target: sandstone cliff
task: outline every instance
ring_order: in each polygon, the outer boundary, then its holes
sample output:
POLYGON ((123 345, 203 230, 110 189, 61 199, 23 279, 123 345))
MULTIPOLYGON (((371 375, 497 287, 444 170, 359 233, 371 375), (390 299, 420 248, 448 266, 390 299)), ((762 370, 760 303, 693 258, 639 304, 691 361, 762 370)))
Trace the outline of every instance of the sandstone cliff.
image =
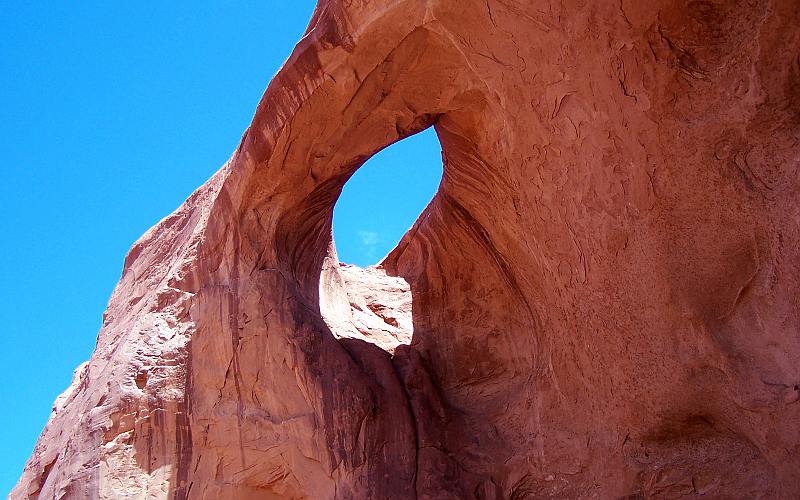
POLYGON ((268 88, 233 158, 177 210, 142 237, 127 256, 91 360, 77 370, 72 385, 58 400, 12 498, 323 499, 665 497, 797 498, 800 494, 800 176, 800 4, 795 0, 371 0, 320 0, 307 32, 268 88), (440 190, 417 222, 379 269, 340 268, 331 241, 331 211, 344 182, 375 152, 432 125, 443 147, 444 175, 440 190))

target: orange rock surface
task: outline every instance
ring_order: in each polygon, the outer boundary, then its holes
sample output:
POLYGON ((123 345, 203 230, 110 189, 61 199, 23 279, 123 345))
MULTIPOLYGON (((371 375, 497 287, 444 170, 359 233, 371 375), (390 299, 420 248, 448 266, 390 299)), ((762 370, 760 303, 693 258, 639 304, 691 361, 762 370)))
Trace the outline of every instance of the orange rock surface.
POLYGON ((663 497, 796 498, 800 495, 800 209, 800 4, 795 0, 551 0, 320 0, 307 32, 268 88, 244 137, 230 161, 176 211, 143 236, 126 257, 122 278, 109 303, 95 352, 60 398, 11 498, 338 499, 475 499, 663 497), (433 125, 443 148, 444 177, 435 199, 379 269, 339 267, 331 239, 331 211, 344 183, 375 151, 433 125))

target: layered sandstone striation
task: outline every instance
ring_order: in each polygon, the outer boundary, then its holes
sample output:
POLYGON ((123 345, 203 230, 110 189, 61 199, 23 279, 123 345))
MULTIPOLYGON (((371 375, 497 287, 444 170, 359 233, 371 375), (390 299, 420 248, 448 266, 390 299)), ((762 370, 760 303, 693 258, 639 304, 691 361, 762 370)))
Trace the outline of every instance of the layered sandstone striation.
POLYGON ((142 237, 128 254, 90 361, 78 369, 72 385, 57 403, 12 498, 326 499, 377 498, 680 497, 795 498, 800 495, 800 218, 800 5, 794 0, 552 0, 320 0, 307 32, 268 88, 233 158, 177 210, 142 237), (435 127, 443 149, 444 177, 435 199, 379 269, 339 267, 331 239, 331 211, 345 181, 376 151, 430 126, 435 127))

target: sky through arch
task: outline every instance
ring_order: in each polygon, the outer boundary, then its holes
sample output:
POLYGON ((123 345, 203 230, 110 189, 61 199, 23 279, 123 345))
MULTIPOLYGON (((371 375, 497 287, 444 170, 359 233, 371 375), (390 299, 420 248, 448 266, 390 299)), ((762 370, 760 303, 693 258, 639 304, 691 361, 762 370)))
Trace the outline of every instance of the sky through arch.
POLYGON ((341 262, 363 267, 376 264, 393 249, 405 233, 413 224, 436 193, 442 177, 441 145, 432 126, 422 132, 407 138, 384 149, 368 160, 346 183, 334 209, 333 230, 338 257, 341 262))

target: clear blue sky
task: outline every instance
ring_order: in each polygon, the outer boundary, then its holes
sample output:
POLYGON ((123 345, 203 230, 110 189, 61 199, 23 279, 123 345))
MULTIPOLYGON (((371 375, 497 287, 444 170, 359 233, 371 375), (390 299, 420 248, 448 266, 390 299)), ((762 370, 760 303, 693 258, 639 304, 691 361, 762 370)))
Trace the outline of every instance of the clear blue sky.
MULTIPOLYGON (((130 245, 146 230, 169 213, 223 164, 240 140, 264 89, 306 27, 315 2, 304 0, 233 2, 34 2, 7 0, 0 5, 0 182, 0 277, 2 380, 0 397, 6 408, 0 415, 0 492, 11 490, 48 416, 53 400, 69 383, 74 368, 90 356, 108 297, 119 277, 123 259, 130 245)), ((335 212, 335 235, 341 260, 362 265, 375 263, 390 250, 433 195, 441 175, 440 148, 431 130, 377 154, 348 184, 335 212)))

